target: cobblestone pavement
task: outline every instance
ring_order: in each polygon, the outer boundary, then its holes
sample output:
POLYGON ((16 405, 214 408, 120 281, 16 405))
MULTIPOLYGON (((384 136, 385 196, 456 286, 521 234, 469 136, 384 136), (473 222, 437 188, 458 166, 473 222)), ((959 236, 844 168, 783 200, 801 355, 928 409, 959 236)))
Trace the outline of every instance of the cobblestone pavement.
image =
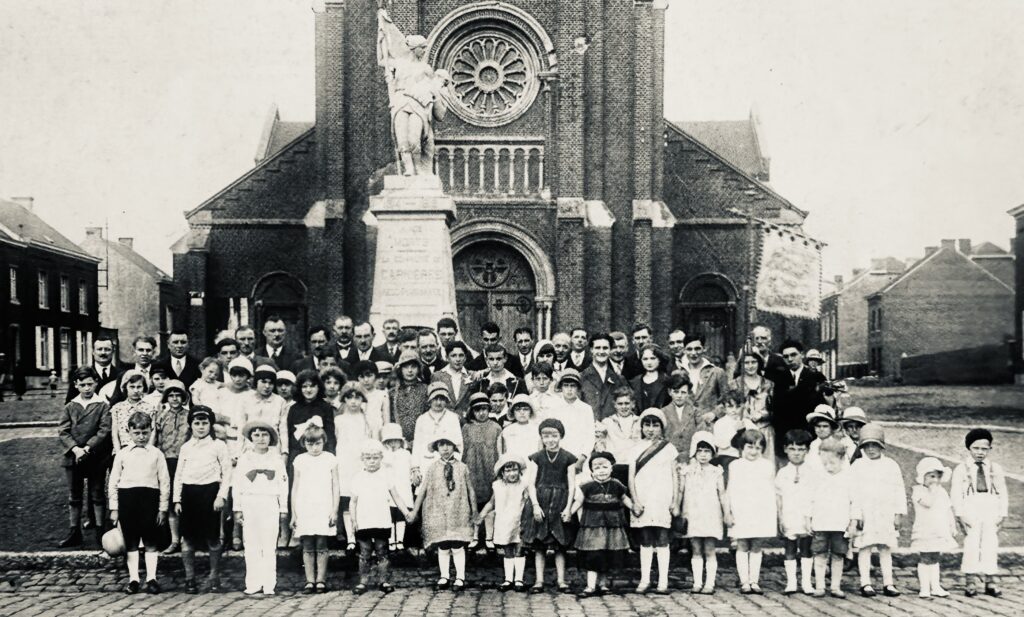
POLYGON ((419 617, 437 615, 506 615, 604 617, 614 615, 673 615, 703 617, 736 617, 761 614, 809 617, 816 615, 874 617, 887 616, 944 617, 1019 616, 1024 598, 1024 567, 1012 567, 1000 578, 1004 596, 998 599, 983 596, 966 598, 954 569, 947 569, 944 579, 953 595, 946 599, 921 599, 916 596, 916 577, 910 568, 898 568, 898 584, 905 594, 898 598, 864 598, 855 593, 855 574, 848 572, 844 580, 848 599, 817 599, 801 595, 782 596, 780 574, 769 570, 762 578, 766 596, 744 596, 735 591, 735 577, 728 573, 720 577, 720 586, 714 596, 694 595, 682 589, 684 582, 673 579, 674 592, 668 596, 634 594, 623 579, 616 594, 580 600, 572 595, 549 593, 534 595, 498 592, 491 581, 457 594, 449 591, 435 592, 430 587, 432 572, 427 568, 396 571, 397 592, 387 595, 374 591, 358 597, 351 593, 354 573, 347 571, 334 572, 328 580, 334 590, 322 595, 308 596, 294 592, 303 583, 298 572, 282 572, 278 595, 249 597, 241 593, 241 574, 233 570, 225 579, 226 593, 189 596, 180 591, 182 580, 179 570, 160 574, 165 591, 158 595, 126 595, 121 591, 125 576, 112 568, 7 571, 0 580, 0 616, 15 617, 101 615, 216 615, 220 617, 239 615, 287 615, 309 610, 318 615, 414 615, 419 617))

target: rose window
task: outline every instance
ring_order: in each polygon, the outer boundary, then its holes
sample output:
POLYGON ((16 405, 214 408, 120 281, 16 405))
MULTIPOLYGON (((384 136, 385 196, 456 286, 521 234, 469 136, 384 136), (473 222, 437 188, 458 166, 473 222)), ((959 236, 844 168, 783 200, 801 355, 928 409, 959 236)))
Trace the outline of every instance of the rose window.
POLYGON ((479 126, 498 126, 506 124, 523 114, 534 101, 539 90, 539 59, 533 43, 517 29, 506 23, 492 24, 488 26, 472 25, 459 29, 441 43, 434 55, 435 66, 447 69, 453 79, 447 96, 452 111, 462 119, 479 126))

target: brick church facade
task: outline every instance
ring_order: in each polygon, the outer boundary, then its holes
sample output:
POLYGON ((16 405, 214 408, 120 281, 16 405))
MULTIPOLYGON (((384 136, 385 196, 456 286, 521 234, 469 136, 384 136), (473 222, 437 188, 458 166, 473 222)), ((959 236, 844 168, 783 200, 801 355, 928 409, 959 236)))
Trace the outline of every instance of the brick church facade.
MULTIPOLYGON (((454 80, 447 118, 436 126, 435 171, 458 206, 451 232, 459 321, 466 338, 474 344, 479 324, 492 319, 508 330, 528 324, 542 337, 579 324, 590 330, 627 329, 637 320, 651 323, 660 341, 674 327, 707 333, 713 355, 739 348, 750 322, 768 323, 777 335, 812 340, 817 331, 815 322, 760 314, 752 307, 752 282, 756 281, 761 225, 770 224, 799 232, 806 214, 769 188, 767 161, 760 156, 752 123, 732 136, 727 125, 669 123, 663 118, 664 0, 528 0, 468 3, 454 0, 393 0, 389 14, 401 31, 428 36, 431 65, 449 70, 454 80)), ((175 280, 188 309, 186 325, 197 342, 210 343, 218 331, 279 313, 296 329, 328 322, 339 312, 365 319, 370 309, 376 221, 368 210, 369 196, 380 190, 382 175, 394 172, 386 88, 376 56, 376 1, 326 1, 316 14, 316 122, 281 122, 274 113, 266 126, 254 168, 186 215, 191 231, 173 247, 175 280)))

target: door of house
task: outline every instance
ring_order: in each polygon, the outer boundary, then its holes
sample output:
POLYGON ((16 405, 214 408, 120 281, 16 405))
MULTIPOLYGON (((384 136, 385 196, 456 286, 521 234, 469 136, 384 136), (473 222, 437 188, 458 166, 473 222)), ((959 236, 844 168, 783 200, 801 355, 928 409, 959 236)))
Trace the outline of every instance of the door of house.
POLYGON ((480 327, 489 320, 494 322, 501 328, 501 341, 512 351, 513 331, 519 327, 534 327, 536 311, 534 302, 536 294, 535 278, 531 268, 524 256, 511 247, 498 241, 484 241, 469 245, 454 256, 454 269, 459 322, 464 340, 475 349, 480 349, 480 327))

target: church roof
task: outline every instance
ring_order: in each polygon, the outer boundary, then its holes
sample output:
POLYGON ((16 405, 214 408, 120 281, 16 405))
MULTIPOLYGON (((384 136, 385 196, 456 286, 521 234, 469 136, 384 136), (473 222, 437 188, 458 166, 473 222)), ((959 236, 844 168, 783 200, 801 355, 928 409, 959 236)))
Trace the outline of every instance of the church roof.
POLYGON ((747 174, 765 182, 769 181, 770 161, 762 152, 755 119, 752 117, 746 120, 724 121, 676 121, 672 122, 747 174))
POLYGON ((90 261, 99 261, 63 235, 28 208, 17 202, 0 199, 0 240, 24 246, 26 245, 67 254, 90 261))

